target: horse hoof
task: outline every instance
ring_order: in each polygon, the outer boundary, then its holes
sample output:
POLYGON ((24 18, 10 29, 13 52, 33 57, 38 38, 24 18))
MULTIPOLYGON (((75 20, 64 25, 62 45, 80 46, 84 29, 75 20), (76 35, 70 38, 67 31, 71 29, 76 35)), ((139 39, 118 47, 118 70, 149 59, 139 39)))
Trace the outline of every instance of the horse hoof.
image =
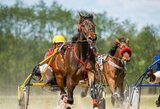
POLYGON ((64 109, 73 109, 74 108, 73 105, 67 103, 65 107, 67 107, 64 109))
POLYGON ((71 107, 66 107, 66 109, 71 109, 71 107))

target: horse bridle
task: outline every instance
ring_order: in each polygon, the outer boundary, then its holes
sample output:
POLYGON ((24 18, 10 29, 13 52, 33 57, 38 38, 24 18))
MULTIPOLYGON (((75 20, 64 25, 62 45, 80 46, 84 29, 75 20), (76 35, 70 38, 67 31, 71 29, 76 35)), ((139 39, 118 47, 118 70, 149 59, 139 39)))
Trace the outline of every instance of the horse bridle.
POLYGON ((120 43, 117 48, 116 51, 118 50, 118 54, 123 55, 121 57, 113 56, 112 57, 120 61, 121 61, 122 65, 123 63, 125 67, 127 61, 124 59, 123 58, 124 50, 126 53, 127 51, 130 57, 132 53, 126 42, 120 42, 120 43), (126 47, 127 46, 122 46, 122 47, 119 45, 124 44, 128 46, 126 47))
MULTIPOLYGON (((109 53, 106 58, 106 60, 107 58, 106 62, 109 62, 107 63, 118 69, 122 70, 126 70, 125 65, 126 67, 126 61, 123 59, 121 58, 123 57, 111 56, 109 53), (114 62, 107 59, 108 57, 115 59, 119 61, 124 65, 122 66, 120 66, 115 63, 114 62)), ((118 52, 121 52, 119 51, 122 49, 124 48, 122 47, 123 48, 117 47, 116 51, 119 50, 118 52)), ((123 42, 122 42, 120 43, 125 43, 123 42)), ((121 53, 119 53, 119 54, 120 54, 121 53)))
POLYGON ((90 41, 92 42, 93 39, 89 39, 93 37, 88 38, 88 37, 90 34, 95 36, 96 38, 95 30, 95 26, 94 22, 93 22, 89 20, 87 20, 83 21, 80 25, 80 30, 87 40, 87 41, 91 42, 90 41), (86 28, 86 26, 87 26, 87 27, 86 28))

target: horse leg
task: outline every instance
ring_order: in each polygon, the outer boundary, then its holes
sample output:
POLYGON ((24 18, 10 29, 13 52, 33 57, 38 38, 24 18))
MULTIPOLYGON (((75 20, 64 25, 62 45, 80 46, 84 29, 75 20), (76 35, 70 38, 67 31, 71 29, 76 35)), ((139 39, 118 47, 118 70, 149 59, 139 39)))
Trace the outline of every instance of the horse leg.
POLYGON ((123 103, 124 99, 124 87, 123 82, 119 84, 118 88, 119 88, 120 99, 123 103))
POLYGON ((60 89, 60 95, 62 95, 66 94, 64 87, 65 87, 64 84, 64 78, 62 74, 60 73, 62 72, 56 72, 55 77, 56 75, 56 80, 57 84, 60 89))
POLYGON ((124 100, 125 102, 124 91, 124 87, 123 82, 121 83, 119 83, 118 87, 119 91, 118 89, 120 97, 118 97, 118 102, 120 107, 124 109, 126 109, 127 104, 127 100, 125 103, 124 100))
POLYGON ((67 103, 71 104, 71 106, 74 102, 73 96, 73 92, 75 88, 79 81, 78 77, 76 81, 73 81, 71 77, 72 76, 67 76, 67 88, 68 98, 67 103))
POLYGON ((93 102, 92 100, 93 106, 94 109, 98 107, 97 98, 96 100, 97 96, 97 92, 98 94, 97 87, 95 85, 95 81, 94 77, 95 79, 93 72, 88 71, 88 76, 89 84, 91 88, 90 87, 90 92, 93 102))
POLYGON ((114 107, 115 105, 115 98, 116 100, 115 93, 115 80, 110 78, 110 80, 108 77, 108 82, 111 93, 111 102, 114 107))
POLYGON ((64 109, 66 105, 67 101, 67 97, 64 87, 65 87, 64 82, 64 78, 61 72, 57 72, 55 73, 56 81, 56 82, 60 90, 60 93, 58 93, 58 98, 57 105, 57 109, 64 109))
POLYGON ((122 104, 123 104, 125 98, 124 97, 124 79, 125 75, 126 74, 122 73, 119 78, 117 82, 119 83, 118 84, 118 86, 120 97, 119 101, 121 105, 122 104), (118 82, 118 81, 119 81, 120 82, 118 82))

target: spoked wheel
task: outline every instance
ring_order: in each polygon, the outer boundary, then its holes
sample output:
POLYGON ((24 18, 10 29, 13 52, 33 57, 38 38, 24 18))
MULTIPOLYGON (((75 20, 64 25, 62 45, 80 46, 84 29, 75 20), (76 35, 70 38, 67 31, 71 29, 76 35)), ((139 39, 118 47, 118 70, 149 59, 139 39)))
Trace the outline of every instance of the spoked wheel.
POLYGON ((124 93, 124 97, 122 97, 124 98, 120 97, 119 93, 114 93, 116 94, 112 95, 112 99, 114 103, 114 109, 130 109, 130 103, 129 99, 130 101, 129 96, 128 90, 125 90, 124 93))
POLYGON ((98 100, 98 104, 97 102, 98 106, 92 108, 95 109, 106 109, 106 102, 105 98, 102 98, 99 102, 98 100))
POLYGON ((100 68, 100 67, 102 64, 102 57, 98 58, 100 59, 99 62, 100 60, 100 65, 99 63, 97 67, 98 69, 98 74, 96 75, 99 75, 100 79, 99 81, 98 78, 95 78, 95 80, 97 83, 95 89, 96 87, 97 93, 97 97, 98 109, 106 109, 106 98, 105 93, 106 95, 104 88, 105 90, 105 83, 104 79, 105 81, 103 73, 100 68))
POLYGON ((21 96, 19 100, 19 105, 20 109, 28 109, 29 95, 29 86, 25 86, 21 93, 21 96))
POLYGON ((129 99, 127 99, 123 101, 122 102, 120 98, 117 98, 114 103, 114 109, 130 109, 129 103, 129 99))
POLYGON ((99 98, 98 103, 99 109, 106 109, 106 100, 104 96, 102 95, 100 99, 99 98))
POLYGON ((106 102, 105 95, 104 86, 103 85, 99 85, 97 88, 98 91, 97 96, 97 100, 99 108, 97 109, 106 109, 106 102))
POLYGON ((130 86, 130 91, 129 95, 130 101, 130 109, 139 109, 140 103, 140 89, 138 87, 134 86, 132 86, 131 88, 130 86))
POLYGON ((124 96, 124 102, 123 103, 124 109, 130 109, 130 100, 129 102, 130 98, 129 100, 129 94, 128 90, 125 90, 124 93, 125 98, 124 96))
POLYGON ((123 107, 121 108, 126 109, 130 109, 130 104, 129 91, 129 86, 126 80, 125 79, 125 83, 123 84, 125 84, 124 89, 123 95, 124 93, 124 99, 122 105, 123 103, 123 107))
POLYGON ((102 98, 100 102, 99 103, 99 109, 106 109, 106 102, 105 98, 102 98))
POLYGON ((114 109, 121 109, 122 101, 120 104, 120 98, 118 93, 117 93, 115 94, 114 94, 112 99, 113 99, 114 103, 114 107, 113 105, 114 109))

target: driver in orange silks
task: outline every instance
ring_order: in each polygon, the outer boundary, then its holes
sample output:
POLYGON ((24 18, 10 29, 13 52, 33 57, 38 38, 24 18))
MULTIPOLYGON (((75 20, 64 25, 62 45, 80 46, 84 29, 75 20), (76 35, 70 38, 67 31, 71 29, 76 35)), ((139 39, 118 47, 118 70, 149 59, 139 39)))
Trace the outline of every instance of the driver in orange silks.
MULTIPOLYGON (((53 70, 51 66, 52 66, 52 62, 49 66, 48 65, 48 63, 50 61, 46 61, 46 63, 45 63, 41 65, 40 65, 35 74, 35 76, 38 76, 36 77, 41 78, 41 76, 44 72, 47 66, 49 67, 48 68, 46 71, 46 76, 45 74, 47 81, 47 83, 55 84, 56 82, 55 78, 53 74, 53 70)), ((52 40, 52 48, 49 49, 46 53, 44 57, 44 59, 48 57, 53 54, 55 49, 58 48, 62 47, 63 45, 64 42, 65 44, 65 40, 64 36, 60 35, 55 35, 52 40)))

